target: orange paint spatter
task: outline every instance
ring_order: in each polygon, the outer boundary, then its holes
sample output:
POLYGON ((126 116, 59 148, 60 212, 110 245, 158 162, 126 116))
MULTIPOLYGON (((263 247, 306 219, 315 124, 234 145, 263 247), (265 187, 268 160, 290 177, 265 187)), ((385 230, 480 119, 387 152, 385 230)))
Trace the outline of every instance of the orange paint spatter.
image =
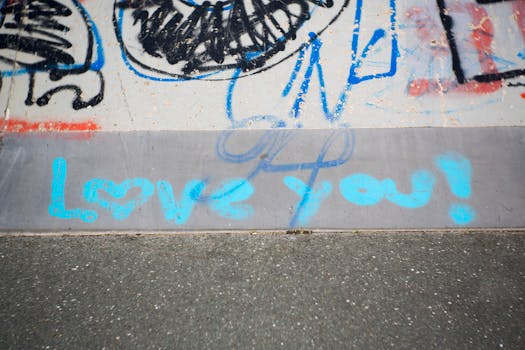
POLYGON ((0 130, 4 132, 20 133, 37 132, 57 132, 78 131, 83 132, 96 131, 101 129, 100 125, 93 121, 74 122, 52 121, 32 122, 16 118, 14 119, 4 120, 0 119, 0 130))
POLYGON ((521 96, 524 100, 525 98, 525 92, 523 93, 521 93, 521 96))

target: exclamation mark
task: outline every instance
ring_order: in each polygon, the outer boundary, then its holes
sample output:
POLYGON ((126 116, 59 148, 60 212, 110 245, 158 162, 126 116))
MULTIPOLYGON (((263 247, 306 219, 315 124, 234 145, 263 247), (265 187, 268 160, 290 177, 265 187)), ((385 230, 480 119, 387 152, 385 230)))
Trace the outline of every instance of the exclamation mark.
MULTIPOLYGON (((463 199, 468 199, 472 193, 471 184, 472 167, 469 160, 459 153, 453 152, 449 152, 438 156, 435 159, 435 164, 445 175, 451 191, 456 197, 463 199)), ((449 215, 457 225, 466 225, 473 221, 475 217, 475 210, 467 204, 463 203, 453 203, 449 209, 449 215)))

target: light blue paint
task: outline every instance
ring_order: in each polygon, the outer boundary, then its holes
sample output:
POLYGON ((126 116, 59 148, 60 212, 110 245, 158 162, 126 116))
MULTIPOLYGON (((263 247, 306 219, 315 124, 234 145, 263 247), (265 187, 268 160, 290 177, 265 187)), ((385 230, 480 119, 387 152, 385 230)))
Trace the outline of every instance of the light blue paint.
POLYGON ((110 211, 114 218, 118 220, 123 220, 127 218, 135 208, 147 202, 154 193, 155 187, 149 180, 142 178, 127 179, 120 184, 116 184, 110 180, 94 178, 85 183, 84 190, 84 197, 88 202, 97 204, 110 211), (136 187, 140 189, 140 193, 136 195, 133 199, 129 200, 123 204, 107 200, 100 195, 99 190, 102 190, 112 197, 118 199, 123 199, 131 188, 133 188, 136 187))
POLYGON ((494 55, 492 57, 493 60, 496 64, 499 70, 503 70, 512 69, 518 66, 518 63, 504 59, 504 58, 494 55))
POLYGON ((345 199, 352 203, 362 206, 370 206, 378 204, 384 198, 384 192, 382 183, 375 178, 369 175, 361 173, 356 173, 341 180, 340 185, 339 185, 341 193, 345 199))
POLYGON ((249 198, 253 195, 254 191, 253 187, 247 179, 239 178, 229 180, 222 183, 220 188, 213 193, 209 198, 207 202, 211 209, 220 216, 228 219, 239 220, 243 220, 250 217, 254 214, 253 208, 247 204, 234 204, 232 203, 241 202, 249 198))
POLYGON ((475 219, 476 214, 473 208, 466 204, 457 203, 451 205, 449 209, 449 215, 457 225, 467 225, 475 219))
POLYGON ((436 157, 434 161, 436 165, 445 175, 451 190, 454 195, 460 198, 466 199, 470 197, 471 193, 471 184, 472 168, 469 160, 462 155, 456 152, 447 152, 436 157))
POLYGON ((52 165, 52 172, 51 195, 50 203, 48 207, 48 212, 51 216, 63 219, 79 219, 88 223, 96 221, 98 217, 98 215, 96 211, 77 208, 75 209, 66 209, 65 202, 65 188, 67 177, 67 161, 63 158, 55 158, 52 165))
POLYGON ((187 183, 181 196, 180 200, 176 201, 174 197, 173 189, 170 183, 166 181, 158 181, 157 184, 158 195, 164 215, 167 221, 173 221, 175 224, 180 225, 184 224, 188 220, 197 201, 205 187, 206 186, 204 182, 199 180, 193 180, 187 183))
POLYGON ((408 194, 400 193, 397 189, 396 183, 391 179, 385 179, 381 181, 367 174, 360 173, 354 174, 343 179, 340 183, 340 191, 344 198, 350 202, 362 206, 370 206, 378 204, 385 198, 391 202, 401 207, 413 209, 423 207, 428 204, 432 196, 435 182, 435 177, 429 172, 425 170, 421 170, 413 173, 411 177, 412 187, 412 193, 408 194))
MULTIPOLYGON (((471 186, 472 169, 470 161, 462 155, 456 152, 447 152, 436 157, 434 161, 436 165, 445 175, 450 188, 453 194, 460 198, 466 199, 470 197, 472 191, 471 186)), ((467 225, 475 219, 475 210, 467 204, 453 204, 449 209, 449 215, 457 225, 467 225)))
POLYGON ((412 193, 408 194, 399 193, 395 183, 392 179, 386 179, 382 181, 383 190, 387 200, 401 207, 414 209, 424 207, 430 200, 432 196, 434 183, 435 183, 435 177, 429 172, 425 170, 421 170, 413 173, 411 177, 412 187, 412 193))
POLYGON ((300 225, 307 225, 311 217, 312 217, 316 214, 320 207, 323 200, 329 196, 332 190, 332 186, 330 182, 324 181, 313 189, 305 184, 304 182, 297 178, 292 176, 288 176, 283 179, 284 184, 298 195, 301 199, 297 206, 301 205, 302 210, 301 210, 296 218, 295 224, 300 225))

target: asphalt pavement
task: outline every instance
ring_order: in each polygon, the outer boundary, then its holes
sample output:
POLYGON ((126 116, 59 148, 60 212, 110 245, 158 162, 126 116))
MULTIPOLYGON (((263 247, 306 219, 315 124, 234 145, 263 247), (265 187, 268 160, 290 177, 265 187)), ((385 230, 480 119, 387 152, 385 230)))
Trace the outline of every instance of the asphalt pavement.
POLYGON ((362 349, 525 349, 525 232, 484 232, 467 233, 441 232, 382 232, 279 235, 256 234, 134 235, 0 237, 0 349, 250 349, 356 348, 362 349))

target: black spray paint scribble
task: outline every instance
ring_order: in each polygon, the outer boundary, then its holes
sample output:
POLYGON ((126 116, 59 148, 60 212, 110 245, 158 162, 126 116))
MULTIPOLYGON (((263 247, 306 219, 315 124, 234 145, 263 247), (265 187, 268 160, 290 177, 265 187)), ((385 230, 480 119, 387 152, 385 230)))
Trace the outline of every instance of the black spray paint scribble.
POLYGON ((2 77, 28 75, 29 81, 25 102, 27 106, 35 103, 40 106, 47 105, 52 97, 59 92, 67 90, 72 91, 74 95, 72 106, 76 110, 99 104, 103 100, 104 90, 104 80, 100 70, 104 62, 101 44, 94 33, 94 25, 82 6, 77 0, 17 0, 13 1, 4 1, 0 9, 0 66, 2 77), (85 76, 79 76, 73 84, 63 82, 63 77, 83 74, 89 71, 94 71, 99 88, 97 92, 91 97, 85 98, 82 86, 84 82, 85 76), (35 96, 35 83, 39 74, 45 71, 52 82, 58 82, 58 84, 46 84, 45 92, 39 96, 35 96), (51 88, 46 85, 56 85, 51 88))
MULTIPOLYGON (((127 58, 142 68, 156 73, 185 78, 193 78, 197 75, 231 69, 241 69, 245 72, 254 70, 261 71, 281 62, 299 50, 297 46, 289 48, 289 43, 297 39, 297 32, 307 22, 316 17, 316 13, 324 11, 332 11, 333 15, 315 31, 318 35, 338 18, 350 0, 248 0, 204 1, 199 4, 192 0, 116 0, 114 21, 116 33, 127 58), (170 68, 164 69, 149 63, 148 58, 161 59, 170 68), (143 51, 142 55, 132 52, 131 46, 140 46, 143 51), (122 28, 122 16, 128 16, 129 20, 128 24, 122 28), (269 64, 268 61, 278 53, 283 56, 269 64), (129 30, 130 25, 135 30, 129 30)), ((300 37, 308 39, 307 34, 300 37)))

